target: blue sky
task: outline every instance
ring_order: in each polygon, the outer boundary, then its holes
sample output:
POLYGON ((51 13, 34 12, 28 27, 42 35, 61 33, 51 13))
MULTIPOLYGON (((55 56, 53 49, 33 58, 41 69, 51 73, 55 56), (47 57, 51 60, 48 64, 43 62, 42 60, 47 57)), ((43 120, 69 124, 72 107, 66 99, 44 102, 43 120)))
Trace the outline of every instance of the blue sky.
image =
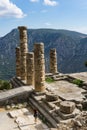
POLYGON ((0 37, 3 36, 8 33, 13 29, 18 27, 19 26, 26 26, 29 28, 46 28, 63 29, 72 30, 80 32, 85 33, 87 34, 87 0, 0 0, 0 37))

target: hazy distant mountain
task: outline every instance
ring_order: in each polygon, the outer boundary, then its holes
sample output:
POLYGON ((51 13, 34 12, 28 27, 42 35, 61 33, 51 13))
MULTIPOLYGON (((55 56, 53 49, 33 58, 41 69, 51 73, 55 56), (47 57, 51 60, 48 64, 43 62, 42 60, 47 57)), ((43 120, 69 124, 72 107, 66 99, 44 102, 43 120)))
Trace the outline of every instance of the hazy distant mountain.
MULTIPOLYGON (((28 32, 28 41, 29 51, 32 51, 33 49, 33 44, 39 42, 43 42, 45 46, 46 65, 46 70, 50 69, 49 68, 49 52, 50 48, 55 48, 57 49, 58 59, 58 68, 59 72, 66 73, 70 73, 77 72, 86 71, 87 69, 84 64, 87 59, 87 35, 72 31, 64 30, 45 29, 29 29, 28 32)), ((3 37, 0 38, 0 79, 9 79, 15 75, 15 47, 19 45, 19 34, 17 29, 15 29, 3 37)))

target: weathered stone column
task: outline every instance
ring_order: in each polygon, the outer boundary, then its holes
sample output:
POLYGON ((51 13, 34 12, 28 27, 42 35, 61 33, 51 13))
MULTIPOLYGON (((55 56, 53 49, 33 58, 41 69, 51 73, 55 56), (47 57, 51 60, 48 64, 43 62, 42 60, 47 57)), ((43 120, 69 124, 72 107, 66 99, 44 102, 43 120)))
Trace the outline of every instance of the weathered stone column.
POLYGON ((20 77, 20 47, 16 47, 16 77, 20 77))
POLYGON ((44 92, 45 90, 45 67, 44 52, 44 44, 42 43, 38 43, 40 44, 34 44, 34 58, 35 72, 35 91, 38 92, 44 92))
POLYGON ((26 81, 27 85, 31 85, 34 86, 34 53, 32 52, 30 52, 26 54, 27 56, 27 83, 26 81))
POLYGON ((57 56, 56 49, 51 49, 50 52, 50 73, 57 73, 58 72, 57 69, 57 56))
POLYGON ((21 74, 21 80, 26 80, 26 75, 27 77, 26 73, 27 75, 26 70, 26 54, 28 51, 27 37, 27 28, 25 26, 21 26, 19 27, 18 27, 20 35, 20 56, 21 54, 20 58, 21 56, 20 60, 21 74))

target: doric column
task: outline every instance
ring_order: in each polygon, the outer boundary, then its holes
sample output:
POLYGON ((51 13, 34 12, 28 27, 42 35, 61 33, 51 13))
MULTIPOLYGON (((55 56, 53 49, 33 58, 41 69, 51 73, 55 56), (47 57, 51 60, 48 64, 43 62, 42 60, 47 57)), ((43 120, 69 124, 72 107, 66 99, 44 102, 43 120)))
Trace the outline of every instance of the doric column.
POLYGON ((50 52, 50 73, 57 73, 58 72, 57 67, 57 55, 55 47, 54 49, 51 49, 50 52))
POLYGON ((20 77, 20 47, 16 47, 16 77, 20 77))
POLYGON ((31 85, 34 86, 34 53, 32 52, 30 52, 26 54, 27 56, 27 83, 26 81, 27 85, 31 85))
POLYGON ((34 44, 34 58, 35 72, 35 91, 38 92, 44 92, 45 90, 45 67, 44 52, 44 44, 42 43, 38 43, 40 44, 34 44))
POLYGON ((20 52, 21 58, 20 62, 21 72, 21 80, 26 80, 26 73, 27 75, 26 70, 26 54, 28 51, 28 45, 27 41, 28 43, 27 38, 27 28, 25 26, 22 26, 18 27, 20 35, 20 52))

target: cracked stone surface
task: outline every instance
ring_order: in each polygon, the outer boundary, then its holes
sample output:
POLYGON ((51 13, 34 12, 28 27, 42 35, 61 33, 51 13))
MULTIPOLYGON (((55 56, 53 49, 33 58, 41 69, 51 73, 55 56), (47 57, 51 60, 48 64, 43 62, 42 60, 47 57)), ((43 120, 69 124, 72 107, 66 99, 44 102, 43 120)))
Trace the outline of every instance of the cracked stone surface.
POLYGON ((34 117, 31 110, 30 112, 28 109, 24 108, 21 109, 19 109, 7 111, 4 109, 5 110, 0 110, 0 130, 51 130, 46 125, 42 123, 43 122, 38 119, 36 124, 35 121, 34 117))
POLYGON ((49 91, 51 91, 56 94, 63 99, 67 100, 71 100, 72 101, 73 100, 78 102, 82 102, 85 97, 84 96, 83 94, 82 96, 82 92, 85 92, 85 90, 77 87, 77 85, 70 83, 66 81, 61 80, 63 81, 59 80, 61 81, 56 81, 52 83, 48 84, 48 83, 45 84, 49 91))

